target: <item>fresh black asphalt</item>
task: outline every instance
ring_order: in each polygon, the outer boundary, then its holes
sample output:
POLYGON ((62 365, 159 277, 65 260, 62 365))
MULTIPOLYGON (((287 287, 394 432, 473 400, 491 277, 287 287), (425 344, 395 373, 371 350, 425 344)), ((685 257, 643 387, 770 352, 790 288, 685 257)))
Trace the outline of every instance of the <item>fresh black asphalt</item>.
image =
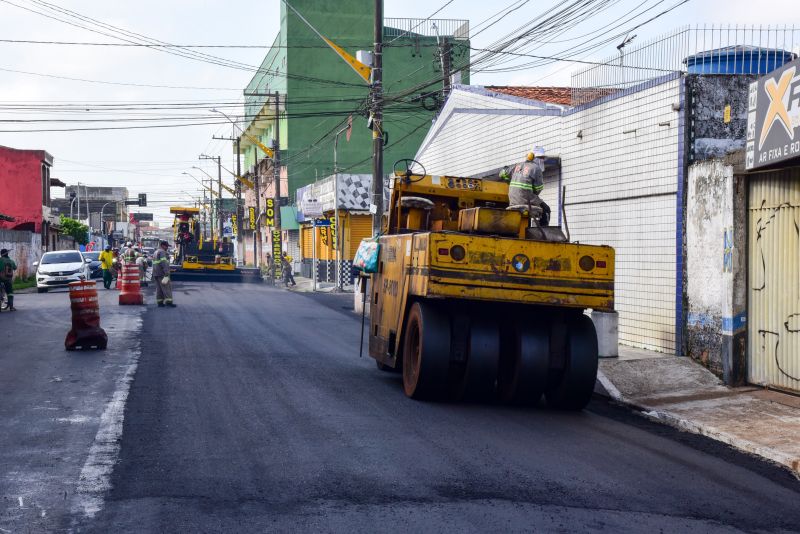
MULTIPOLYGON (((783 470, 706 439, 661 426, 598 398, 581 414, 480 404, 421 403, 404 397, 399 376, 378 371, 372 359, 358 357, 360 323, 351 311, 352 295, 302 294, 256 285, 176 283, 176 309, 147 308, 109 308, 107 324, 120 329, 126 315, 142 314, 143 322, 135 332, 126 331, 99 361, 63 355, 64 316, 52 310, 32 313, 22 297, 12 330, 3 331, 3 342, 15 352, 0 351, 1 420, 0 489, 3 493, 0 531, 157 532, 516 532, 665 532, 798 531, 800 526, 800 483, 783 470), (135 342, 142 351, 125 409, 119 456, 99 513, 89 518, 66 505, 97 427, 95 422, 123 364, 120 346, 135 342), (40 508, 16 507, 18 497, 27 479, 37 480, 40 508), (78 412, 87 416, 86 428, 68 421, 78 412), (65 378, 64 382, 47 382, 54 376, 65 378)), ((64 295, 32 295, 27 304, 43 305, 64 295)))
POLYGON ((121 452, 103 512, 81 526, 96 532, 125 531, 149 532, 380 531, 428 532, 449 531, 670 531, 791 530, 800 528, 800 485, 785 472, 703 439, 680 434, 597 400, 583 414, 487 405, 418 403, 403 396, 398 376, 378 371, 370 358, 358 359, 359 321, 347 308, 351 298, 328 295, 309 296, 258 286, 197 283, 177 292, 178 310, 151 309, 145 316, 142 357, 127 405, 121 452))

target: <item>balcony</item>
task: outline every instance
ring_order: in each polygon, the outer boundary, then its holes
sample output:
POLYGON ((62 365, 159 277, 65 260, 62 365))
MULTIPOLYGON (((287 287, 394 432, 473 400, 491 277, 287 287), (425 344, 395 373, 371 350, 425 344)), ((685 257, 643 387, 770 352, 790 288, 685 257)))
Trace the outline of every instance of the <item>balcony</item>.
POLYGON ((451 37, 457 40, 469 40, 469 21, 458 19, 436 19, 402 18, 385 18, 384 23, 384 39, 388 40, 401 37, 451 37))

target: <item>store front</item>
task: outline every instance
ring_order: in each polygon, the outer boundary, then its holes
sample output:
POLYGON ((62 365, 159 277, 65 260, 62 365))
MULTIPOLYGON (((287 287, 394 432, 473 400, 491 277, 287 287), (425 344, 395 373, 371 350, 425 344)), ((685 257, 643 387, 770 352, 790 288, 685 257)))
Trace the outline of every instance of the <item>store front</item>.
POLYGON ((800 84, 800 60, 796 60, 760 79, 750 86, 747 150, 745 158, 748 171, 748 353, 747 378, 752 383, 800 393, 800 95, 796 89, 800 84))
POLYGON ((337 272, 340 285, 344 288, 353 285, 352 261, 361 240, 372 235, 372 217, 368 210, 371 175, 338 175, 338 196, 334 187, 336 178, 332 176, 297 190, 298 218, 301 224, 299 249, 301 253, 301 272, 310 278, 315 271, 318 282, 337 283, 337 272), (336 213, 338 199, 338 228, 336 213))

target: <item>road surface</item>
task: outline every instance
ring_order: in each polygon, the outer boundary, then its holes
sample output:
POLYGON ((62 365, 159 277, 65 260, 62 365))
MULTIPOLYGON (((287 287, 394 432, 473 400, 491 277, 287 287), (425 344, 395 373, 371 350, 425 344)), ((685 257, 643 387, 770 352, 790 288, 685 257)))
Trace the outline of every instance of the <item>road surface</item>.
POLYGON ((428 532, 547 531, 791 531, 800 529, 800 484, 785 471, 701 437, 680 433, 596 398, 582 414, 475 404, 441 404, 412 401, 403 395, 399 376, 378 371, 370 357, 358 358, 360 324, 349 309, 353 296, 311 295, 254 285, 176 283, 176 309, 154 308, 152 294, 147 308, 117 308, 113 295, 103 294, 104 323, 114 330, 108 353, 67 355, 58 348, 66 331, 56 323, 58 294, 20 296, 13 332, 1 338, 14 347, 0 358, 0 383, 5 399, 0 408, 5 433, 0 439, 1 531, 151 532, 380 531, 428 532), (54 403, 79 406, 51 418, 34 409, 54 403), (56 422, 79 414, 86 422, 56 422), (45 382, 56 374, 63 382, 45 382), (23 506, 15 499, 25 491, 23 506))

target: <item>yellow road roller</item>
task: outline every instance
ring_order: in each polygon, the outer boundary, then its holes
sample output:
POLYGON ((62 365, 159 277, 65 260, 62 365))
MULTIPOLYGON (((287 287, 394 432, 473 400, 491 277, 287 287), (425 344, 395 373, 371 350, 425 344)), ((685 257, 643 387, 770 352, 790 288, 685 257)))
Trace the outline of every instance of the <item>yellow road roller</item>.
POLYGON ((544 394, 549 405, 561 409, 581 410, 589 401, 594 388, 598 362, 598 346, 595 328, 585 310, 613 311, 614 305, 614 251, 611 247, 569 242, 567 228, 538 225, 539 206, 508 206, 508 184, 485 179, 406 173, 393 175, 388 216, 381 236, 377 272, 372 275, 368 296, 370 300, 369 351, 381 371, 402 372, 404 392, 414 399, 455 401, 465 399, 524 404, 537 404, 544 394))

